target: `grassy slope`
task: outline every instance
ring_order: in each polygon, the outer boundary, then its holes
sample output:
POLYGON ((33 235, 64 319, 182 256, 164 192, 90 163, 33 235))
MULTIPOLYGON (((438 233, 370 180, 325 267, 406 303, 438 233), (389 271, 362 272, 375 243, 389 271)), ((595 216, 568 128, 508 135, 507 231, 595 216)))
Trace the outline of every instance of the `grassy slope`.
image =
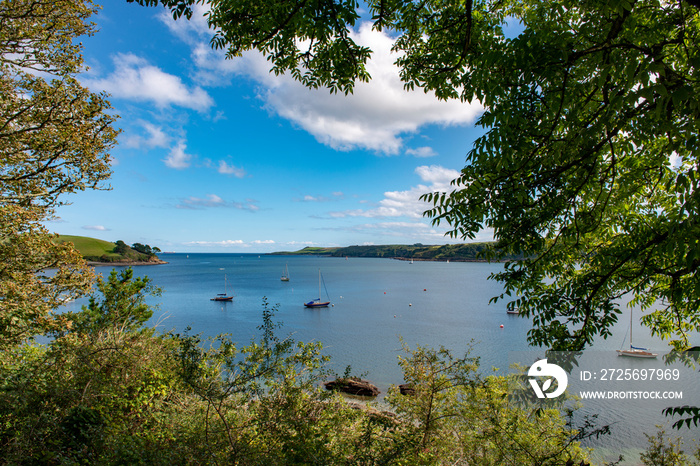
POLYGON ((59 235, 57 243, 71 242, 84 258, 90 261, 104 261, 109 262, 132 261, 147 261, 149 256, 130 249, 127 255, 122 255, 112 252, 117 244, 110 242, 94 238, 80 236, 66 235, 59 235))
POLYGON ((112 252, 116 245, 110 242, 94 238, 80 236, 66 235, 59 235, 58 242, 60 243, 69 242, 73 243, 76 249, 85 257, 101 257, 103 254, 115 259, 120 257, 120 255, 112 252))

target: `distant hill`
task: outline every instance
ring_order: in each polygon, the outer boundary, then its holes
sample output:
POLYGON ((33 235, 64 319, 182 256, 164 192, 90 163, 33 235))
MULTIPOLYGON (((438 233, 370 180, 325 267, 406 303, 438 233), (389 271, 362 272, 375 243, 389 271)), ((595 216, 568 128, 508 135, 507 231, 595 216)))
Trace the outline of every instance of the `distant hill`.
POLYGON ((485 261, 484 253, 496 243, 490 242, 455 244, 443 245, 425 245, 421 244, 409 245, 377 245, 324 248, 316 247, 309 247, 293 252, 276 252, 275 255, 316 255, 338 257, 371 257, 390 258, 407 260, 458 261, 485 261))
POLYGON ((146 254, 135 250, 127 246, 122 254, 114 251, 118 244, 111 242, 89 237, 69 235, 59 235, 56 242, 60 244, 66 242, 71 242, 87 262, 108 264, 121 263, 163 263, 153 254, 146 254))

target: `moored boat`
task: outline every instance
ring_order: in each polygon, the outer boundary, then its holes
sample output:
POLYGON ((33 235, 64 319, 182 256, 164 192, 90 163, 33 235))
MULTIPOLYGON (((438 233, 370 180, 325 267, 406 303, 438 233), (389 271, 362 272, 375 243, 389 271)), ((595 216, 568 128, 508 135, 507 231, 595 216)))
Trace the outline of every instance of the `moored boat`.
POLYGON ((224 277, 224 282, 225 284, 224 289, 224 293, 220 293, 215 296, 216 297, 209 299, 212 301, 232 301, 233 297, 234 296, 229 296, 227 293, 227 279, 225 274, 224 277))
MULTIPOLYGON (((304 303, 304 306, 310 308, 326 307, 330 305, 330 300, 324 301, 321 300, 321 284, 323 280, 320 269, 319 270, 319 298, 313 300, 308 302, 304 303)), ((325 282, 323 282, 324 288, 325 290, 325 282)), ((328 298, 327 288, 326 294, 328 298)))
MULTIPOLYGON (((629 349, 622 349, 616 350, 618 356, 632 357, 639 358, 655 358, 659 355, 650 351, 646 348, 636 347, 632 345, 632 333, 633 313, 634 312, 630 311, 630 328, 629 326, 630 342, 629 349)), ((624 346, 624 340, 623 343, 624 346)))

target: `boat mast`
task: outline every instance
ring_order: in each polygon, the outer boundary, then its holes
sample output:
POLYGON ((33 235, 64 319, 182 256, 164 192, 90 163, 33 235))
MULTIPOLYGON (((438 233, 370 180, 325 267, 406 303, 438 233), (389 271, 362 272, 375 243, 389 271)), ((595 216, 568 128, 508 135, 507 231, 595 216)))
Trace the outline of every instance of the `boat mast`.
POLYGON ((632 334, 633 328, 632 330, 633 316, 633 309, 630 309, 630 349, 632 349, 632 334))

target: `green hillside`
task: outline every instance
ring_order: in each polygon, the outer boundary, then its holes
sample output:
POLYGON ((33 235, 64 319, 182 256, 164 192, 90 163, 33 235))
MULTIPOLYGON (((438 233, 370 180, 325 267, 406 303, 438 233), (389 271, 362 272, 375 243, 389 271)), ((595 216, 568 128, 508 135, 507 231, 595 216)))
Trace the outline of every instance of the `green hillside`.
POLYGON ((116 246, 115 243, 110 242, 94 238, 80 236, 66 235, 59 235, 57 242, 60 243, 71 242, 80 253, 85 257, 96 257, 98 258, 104 255, 117 259, 121 257, 121 255, 112 252, 116 246))
POLYGON ((490 242, 472 243, 445 245, 425 245, 421 244, 409 245, 372 245, 325 248, 315 247, 308 247, 295 252, 277 252, 276 255, 315 255, 339 257, 373 257, 403 259, 444 261, 448 260, 459 261, 478 261, 485 260, 484 255, 494 243, 490 242))
POLYGON ((107 263, 116 262, 151 262, 156 258, 127 247, 125 253, 121 254, 114 252, 116 244, 111 242, 89 237, 69 235, 59 235, 56 241, 58 243, 71 242, 86 260, 92 262, 103 262, 107 263))

